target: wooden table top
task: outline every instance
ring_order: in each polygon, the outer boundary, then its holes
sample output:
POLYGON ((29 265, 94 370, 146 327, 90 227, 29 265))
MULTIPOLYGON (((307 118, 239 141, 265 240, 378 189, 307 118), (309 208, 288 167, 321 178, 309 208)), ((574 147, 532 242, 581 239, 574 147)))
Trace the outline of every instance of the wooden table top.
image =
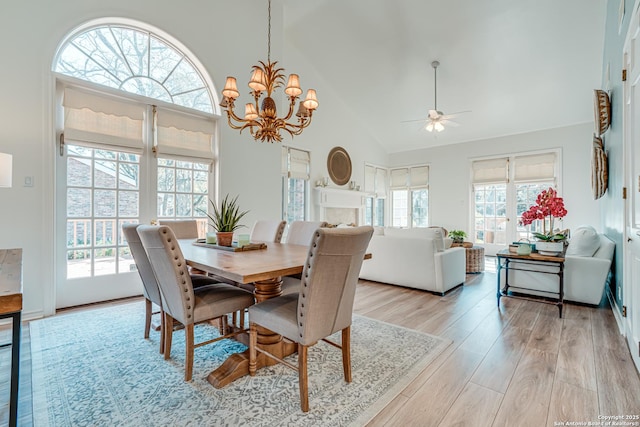
POLYGON ((252 283, 258 281, 271 279, 283 276, 301 273, 307 257, 308 246, 274 243, 267 243, 267 249, 235 252, 193 245, 194 239, 180 239, 179 243, 187 264, 198 269, 224 277, 239 283, 252 283))
POLYGON ((0 249, 0 314, 4 314, 16 312, 22 310, 22 249, 0 249))
POLYGON ((559 255, 555 256, 545 255, 535 252, 533 252, 529 255, 520 255, 516 253, 511 252, 507 249, 503 249, 497 253, 497 257, 513 259, 532 260, 538 261, 559 262, 565 262, 564 254, 559 255))

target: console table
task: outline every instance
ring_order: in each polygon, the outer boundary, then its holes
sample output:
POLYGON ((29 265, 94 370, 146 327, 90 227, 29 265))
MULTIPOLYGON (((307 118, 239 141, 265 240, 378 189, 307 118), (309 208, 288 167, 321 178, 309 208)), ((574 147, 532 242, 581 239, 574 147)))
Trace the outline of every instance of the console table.
POLYGON ((508 248, 497 252, 497 305, 500 306, 500 297, 506 297, 519 298, 533 301, 553 304, 559 307, 559 317, 562 318, 564 291, 564 265, 565 259, 563 254, 555 256, 542 255, 538 253, 532 253, 529 255, 520 255, 508 251, 508 248), (509 269, 517 270, 538 272, 548 274, 553 274, 558 276, 558 292, 551 292, 517 286, 509 286, 509 269), (556 296, 556 301, 549 302, 549 301, 508 294, 510 288, 517 291, 518 289, 546 294, 552 296, 556 296), (505 268, 505 285, 501 289, 501 270, 505 268), (556 267, 548 271, 539 267, 543 265, 550 265, 556 267), (509 265, 511 261, 518 261, 518 266, 514 267, 509 265))
POLYGON ((10 401, 9 426, 13 427, 17 425, 18 388, 19 380, 20 347, 21 331, 22 291, 22 249, 0 249, 0 319, 8 318, 12 318, 12 342, 1 346, 12 346, 11 369, 10 401))

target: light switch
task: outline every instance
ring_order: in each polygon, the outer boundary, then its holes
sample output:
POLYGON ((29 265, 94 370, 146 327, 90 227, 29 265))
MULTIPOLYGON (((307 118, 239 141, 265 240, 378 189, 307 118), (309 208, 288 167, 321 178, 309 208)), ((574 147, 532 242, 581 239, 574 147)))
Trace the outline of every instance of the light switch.
POLYGON ((24 187, 33 187, 34 183, 33 184, 34 178, 31 176, 25 176, 24 181, 24 187))

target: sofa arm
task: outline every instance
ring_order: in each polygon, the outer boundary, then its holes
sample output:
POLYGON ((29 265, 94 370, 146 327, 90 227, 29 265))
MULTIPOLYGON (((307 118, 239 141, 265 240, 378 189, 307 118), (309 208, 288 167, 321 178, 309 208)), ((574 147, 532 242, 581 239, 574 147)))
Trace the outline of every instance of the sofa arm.
POLYGON ((461 284, 465 281, 466 273, 466 249, 462 247, 454 247, 435 254, 436 285, 439 291, 444 292, 456 286, 461 284))
POLYGON ((608 259, 589 257, 583 257, 567 256, 565 260, 565 293, 564 297, 566 300, 579 302, 596 305, 600 303, 612 262, 608 259))

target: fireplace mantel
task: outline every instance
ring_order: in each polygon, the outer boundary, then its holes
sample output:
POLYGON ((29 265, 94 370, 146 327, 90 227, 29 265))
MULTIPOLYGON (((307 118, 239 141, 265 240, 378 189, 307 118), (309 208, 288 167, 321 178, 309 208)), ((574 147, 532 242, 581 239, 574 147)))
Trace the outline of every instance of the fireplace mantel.
POLYGON ((326 221, 333 224, 337 222, 346 222, 344 221, 337 221, 331 217, 337 214, 340 218, 341 215, 336 213, 337 210, 344 210, 344 214, 349 216, 348 212, 352 212, 352 222, 358 225, 363 224, 363 215, 366 197, 372 196, 366 192, 336 188, 328 187, 315 187, 316 195, 316 204, 320 209, 320 220, 326 221))

